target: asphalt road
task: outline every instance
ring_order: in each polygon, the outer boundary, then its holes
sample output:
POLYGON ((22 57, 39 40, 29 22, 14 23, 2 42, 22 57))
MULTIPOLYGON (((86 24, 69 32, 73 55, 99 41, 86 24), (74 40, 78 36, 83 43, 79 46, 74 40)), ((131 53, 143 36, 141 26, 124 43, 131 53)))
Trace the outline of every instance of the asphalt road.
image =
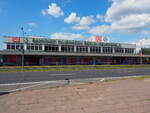
POLYGON ((17 83, 35 82, 44 81, 64 80, 68 78, 69 79, 76 79, 91 78, 95 78, 112 77, 117 77, 132 76, 149 75, 150 75, 150 69, 114 69, 112 70, 91 70, 73 71, 55 72, 18 72, 4 73, 0 73, 0 84, 17 83))

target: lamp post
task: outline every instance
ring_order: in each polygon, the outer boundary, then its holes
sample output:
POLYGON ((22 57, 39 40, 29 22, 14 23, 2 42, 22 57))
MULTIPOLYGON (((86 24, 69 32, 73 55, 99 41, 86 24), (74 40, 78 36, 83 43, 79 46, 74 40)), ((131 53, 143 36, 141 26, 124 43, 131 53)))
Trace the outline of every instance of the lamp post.
POLYGON ((22 34, 23 38, 22 36, 23 42, 23 48, 21 48, 22 54, 22 69, 24 66, 24 33, 25 35, 24 29, 25 28, 21 27, 22 34))
POLYGON ((143 64, 143 57, 142 59, 143 55, 143 50, 142 52, 143 45, 141 41, 140 43, 141 48, 140 57, 140 64, 143 64))

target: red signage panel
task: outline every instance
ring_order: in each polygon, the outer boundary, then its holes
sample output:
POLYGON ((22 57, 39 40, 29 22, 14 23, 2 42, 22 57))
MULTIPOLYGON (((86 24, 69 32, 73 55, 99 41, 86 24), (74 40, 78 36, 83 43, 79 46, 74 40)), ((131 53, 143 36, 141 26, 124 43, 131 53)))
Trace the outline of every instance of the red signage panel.
POLYGON ((103 40, 103 38, 99 36, 96 36, 95 38, 96 42, 102 42, 103 40))
POLYGON ((20 42, 20 37, 12 37, 12 41, 15 42, 20 42))

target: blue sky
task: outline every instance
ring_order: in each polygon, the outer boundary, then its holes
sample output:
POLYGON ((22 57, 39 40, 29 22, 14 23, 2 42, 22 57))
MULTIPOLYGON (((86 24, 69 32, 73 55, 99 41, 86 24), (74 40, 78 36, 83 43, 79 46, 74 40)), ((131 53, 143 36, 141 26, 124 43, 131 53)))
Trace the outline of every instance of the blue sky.
MULTIPOLYGON (((150 8, 148 4, 150 4, 150 0, 143 0, 139 1, 135 0, 0 0, 0 49, 2 49, 2 36, 22 36, 20 28, 23 26, 27 36, 40 36, 48 38, 72 39, 82 40, 97 35, 101 35, 110 37, 110 42, 125 42, 136 43, 140 45, 139 43, 142 39, 143 46, 144 46, 147 41, 143 42, 143 37, 149 37, 150 31, 149 32, 150 18, 150 8), (143 8, 141 7, 146 6, 143 8)), ((146 43, 148 45, 150 43, 146 43)))

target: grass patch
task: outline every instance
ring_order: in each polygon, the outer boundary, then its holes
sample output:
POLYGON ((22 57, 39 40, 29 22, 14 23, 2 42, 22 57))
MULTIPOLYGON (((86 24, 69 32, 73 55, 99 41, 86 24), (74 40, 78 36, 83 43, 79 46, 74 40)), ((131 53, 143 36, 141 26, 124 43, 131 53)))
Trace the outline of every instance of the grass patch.
POLYGON ((104 70, 119 69, 129 69, 136 68, 134 69, 139 68, 150 68, 150 65, 146 64, 148 65, 64 65, 48 66, 24 66, 24 68, 23 68, 20 66, 1 66, 0 68, 0 72, 25 72, 40 71, 40 72, 43 71, 72 71, 87 70, 104 70))

